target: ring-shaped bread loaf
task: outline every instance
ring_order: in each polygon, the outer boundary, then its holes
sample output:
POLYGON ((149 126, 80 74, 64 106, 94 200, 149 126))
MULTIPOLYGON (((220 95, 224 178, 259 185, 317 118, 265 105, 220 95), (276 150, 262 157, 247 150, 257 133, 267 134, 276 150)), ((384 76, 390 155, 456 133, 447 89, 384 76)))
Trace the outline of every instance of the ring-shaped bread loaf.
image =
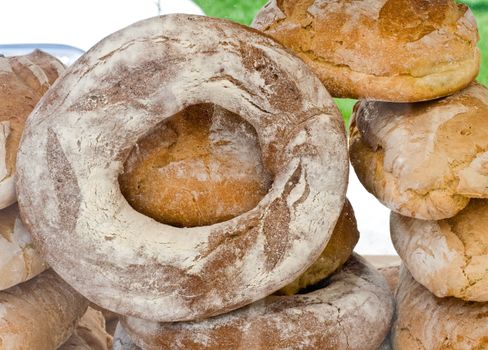
POLYGON ((243 308, 224 315, 200 321, 185 323, 157 323, 129 317, 121 319, 122 326, 135 344, 145 350, 176 349, 194 350, 213 349, 233 349, 274 350, 289 349, 378 350, 389 331, 394 306, 393 297, 382 275, 371 265, 355 253, 337 273, 315 286, 316 290, 307 293, 290 296, 270 296, 243 308))
POLYGON ((156 321, 181 321, 207 317, 223 313, 261 299, 294 280, 319 256, 329 239, 344 202, 348 168, 346 139, 342 119, 329 94, 305 64, 271 39, 254 30, 223 20, 187 15, 170 15, 142 21, 113 34, 100 42, 77 61, 48 93, 29 118, 18 155, 18 173, 17 188, 22 217, 50 266, 86 297, 100 306, 115 312, 156 321), (190 228, 178 228, 163 224, 135 211, 123 197, 117 180, 126 158, 137 141, 159 124, 190 105, 212 103, 239 115, 256 129, 261 148, 263 163, 273 177, 272 187, 255 208, 230 220, 209 226, 190 228))

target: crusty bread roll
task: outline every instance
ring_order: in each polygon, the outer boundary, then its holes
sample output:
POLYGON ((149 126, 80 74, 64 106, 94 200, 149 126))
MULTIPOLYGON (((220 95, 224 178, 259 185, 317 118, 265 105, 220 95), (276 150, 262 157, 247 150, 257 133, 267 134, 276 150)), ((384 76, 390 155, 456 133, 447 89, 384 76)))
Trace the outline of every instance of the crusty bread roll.
POLYGON ((253 27, 260 29, 291 49, 315 71, 333 96, 401 102, 429 100, 456 92, 469 84, 478 74, 480 62, 479 50, 476 46, 479 37, 476 23, 472 13, 467 7, 452 0, 362 0, 350 1, 270 0, 254 19, 253 27))
POLYGON ((427 221, 414 219, 391 213, 391 235, 394 246, 415 279, 438 297, 452 296, 466 300, 482 302, 488 302, 488 200, 472 199, 468 206, 455 216, 451 218, 438 221, 427 221))
POLYGON ((343 209, 334 229, 331 237, 326 247, 318 259, 301 275, 297 279, 281 289, 275 294, 280 295, 292 295, 297 294, 300 290, 317 283, 329 276, 343 265, 350 257, 359 238, 359 233, 357 229, 357 225, 353 209, 349 201, 346 199, 343 209))
POLYGON ((14 204, 4 209, 0 210, 0 290, 6 289, 28 280, 36 276, 42 272, 48 267, 34 246, 30 234, 23 225, 20 219, 17 204, 14 204))
POLYGON ((456 298, 437 298, 421 285, 414 280, 406 268, 402 268, 400 274, 400 280, 396 295, 396 318, 392 327, 392 347, 396 350, 465 350, 488 349, 488 324, 487 320, 488 310, 488 303, 467 302, 456 298))
POLYGON ((98 311, 89 307, 78 323, 74 332, 72 335, 58 350, 112 350, 112 337, 106 332, 105 325, 105 319, 100 311, 98 311))
POLYGON ((171 350, 238 349, 269 350, 295 349, 312 350, 377 350, 389 332, 391 319, 393 312, 393 297, 385 281, 376 269, 359 256, 353 255, 338 272, 302 294, 291 296, 271 296, 240 309, 217 317, 189 323, 155 323, 133 318, 122 318, 121 322, 125 330, 135 344, 145 350, 171 350))
POLYGON ((72 334, 78 321, 86 311, 88 302, 57 275, 52 270, 48 270, 31 280, 0 293, 0 348, 7 350, 21 350, 25 349, 46 350, 56 349, 66 341, 72 334))
POLYGON ((316 260, 327 244, 345 201, 348 167, 346 136, 342 119, 332 99, 320 81, 304 63, 270 38, 256 31, 222 19, 185 15, 167 15, 138 22, 104 39, 79 59, 48 92, 28 119, 17 158, 17 191, 22 218, 50 266, 92 302, 117 313, 164 322, 187 321, 221 314, 263 298, 293 281, 316 260), (271 188, 254 208, 226 222, 192 228, 179 228, 161 223, 134 210, 122 195, 118 180, 125 162, 136 142, 186 107, 202 103, 212 104, 238 115, 256 129, 263 164, 273 180, 271 188))
POLYGON ((4 57, 0 55, 0 209, 7 207, 16 201, 14 181, 16 154, 26 119, 42 96, 64 70, 62 63, 49 54, 37 50, 26 56, 4 57))
POLYGON ((173 117, 165 123, 158 125, 153 131, 137 142, 125 164, 125 171, 119 178, 122 192, 129 202, 136 210, 161 222, 177 226, 200 226, 218 223, 239 215, 255 207, 270 187, 271 178, 263 166, 256 132, 249 123, 244 123, 240 117, 222 108, 209 104, 191 106, 173 117))
POLYGON ((351 162, 361 183, 384 204, 392 210, 406 216, 427 220, 439 220, 454 216, 468 204, 470 198, 488 198, 488 88, 474 82, 467 88, 452 96, 434 101, 415 104, 397 104, 368 101, 361 101, 356 105, 350 130, 350 152, 351 162))

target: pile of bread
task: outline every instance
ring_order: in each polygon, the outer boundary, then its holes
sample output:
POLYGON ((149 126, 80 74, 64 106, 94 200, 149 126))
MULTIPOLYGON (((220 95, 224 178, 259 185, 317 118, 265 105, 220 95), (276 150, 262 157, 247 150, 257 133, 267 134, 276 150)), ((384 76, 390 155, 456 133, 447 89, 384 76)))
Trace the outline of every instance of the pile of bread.
MULTIPOLYGON (((55 58, 41 52, 10 58, 0 57, 0 121, 3 130, 0 193, 0 271, 0 349, 107 349, 113 344, 102 314, 87 305, 120 317, 113 340, 114 349, 389 349, 391 320, 393 349, 482 348, 485 340, 485 273, 483 227, 488 186, 488 128, 483 128, 488 114, 488 91, 473 81, 479 70, 478 31, 470 10, 452 1, 384 0, 338 1, 272 0, 256 15, 252 29, 224 20, 190 15, 170 15, 143 20, 105 38, 66 70, 55 58), (405 264, 396 293, 397 310, 394 316, 394 298, 383 275, 353 250, 359 238, 352 208, 345 196, 349 166, 346 130, 331 96, 359 98, 350 128, 350 158, 364 186, 396 213, 392 214, 392 239, 405 264)), ((383 273, 395 279, 395 269, 383 273)))
POLYGON ((338 12, 338 8, 355 7, 341 2, 318 2, 296 1, 289 5, 285 2, 271 4, 263 17, 257 20, 258 27, 290 47, 315 69, 333 95, 361 99, 355 106, 350 127, 349 151, 352 165, 364 187, 392 211, 390 225, 392 241, 403 262, 396 294, 396 311, 390 340, 394 349, 479 349, 487 347, 488 273, 488 89, 474 81, 479 69, 478 33, 474 17, 466 6, 449 1, 422 2, 418 1, 367 2, 382 5, 381 9, 359 6, 353 11, 338 12))

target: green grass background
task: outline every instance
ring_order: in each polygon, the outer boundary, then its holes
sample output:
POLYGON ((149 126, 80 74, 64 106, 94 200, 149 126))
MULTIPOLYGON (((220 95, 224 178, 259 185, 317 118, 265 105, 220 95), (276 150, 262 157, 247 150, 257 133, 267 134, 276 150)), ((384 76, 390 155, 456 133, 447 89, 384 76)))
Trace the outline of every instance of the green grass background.
MULTIPOLYGON (((244 24, 249 25, 257 12, 268 0, 194 0, 203 10, 209 16, 213 17, 226 18, 244 24)), ((482 55, 482 63, 480 73, 477 80, 488 86, 488 0, 464 0, 463 2, 470 6, 476 18, 478 24, 480 35, 480 40, 479 45, 482 55)), ((355 101, 350 99, 336 99, 337 104, 343 115, 346 120, 349 118, 355 101)))

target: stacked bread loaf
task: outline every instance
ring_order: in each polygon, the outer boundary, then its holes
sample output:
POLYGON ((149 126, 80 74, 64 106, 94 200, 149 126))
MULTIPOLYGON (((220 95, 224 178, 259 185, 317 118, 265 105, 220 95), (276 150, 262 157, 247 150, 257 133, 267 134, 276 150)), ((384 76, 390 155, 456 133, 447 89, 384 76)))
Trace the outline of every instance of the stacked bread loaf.
POLYGON ((354 109, 350 130, 350 155, 352 164, 364 187, 391 210, 391 237, 405 267, 401 274, 397 295, 397 308, 391 343, 395 349, 481 349, 487 346, 486 310, 488 279, 488 89, 474 81, 479 69, 478 30, 471 11, 465 6, 449 0, 433 1, 398 0, 348 1, 285 1, 270 1, 255 20, 255 25, 292 49, 313 68, 334 96, 360 98, 354 109))
MULTIPOLYGON (((47 90, 64 70, 64 66, 55 58, 41 51, 35 51, 29 55, 6 58, 0 55, 0 169, 1 174, 0 187, 0 349, 25 349, 48 350, 56 349, 61 346, 65 349, 83 349, 98 350, 109 349, 110 337, 105 337, 105 346, 81 347, 65 343, 74 331, 78 321, 87 309, 88 301, 73 289, 48 267, 34 246, 29 233, 24 226, 19 216, 13 179, 16 171, 16 154, 27 117, 47 90)), ((104 333, 104 328, 97 331, 100 336, 104 333)), ((84 338, 90 332, 84 332, 84 338)))
MULTIPOLYGON (((307 65, 269 37, 251 29, 227 21, 195 16, 172 15, 143 20, 102 40, 75 63, 44 96, 27 121, 17 157, 17 193, 22 219, 43 259, 74 289, 97 305, 121 315, 114 346, 118 349, 335 349, 377 350, 387 335, 393 313, 393 298, 383 276, 360 256, 351 253, 359 237, 352 208, 345 198, 349 163, 344 123, 329 93, 307 65)), ((63 349, 100 343, 100 337, 78 339, 83 332, 78 330, 63 349)))

